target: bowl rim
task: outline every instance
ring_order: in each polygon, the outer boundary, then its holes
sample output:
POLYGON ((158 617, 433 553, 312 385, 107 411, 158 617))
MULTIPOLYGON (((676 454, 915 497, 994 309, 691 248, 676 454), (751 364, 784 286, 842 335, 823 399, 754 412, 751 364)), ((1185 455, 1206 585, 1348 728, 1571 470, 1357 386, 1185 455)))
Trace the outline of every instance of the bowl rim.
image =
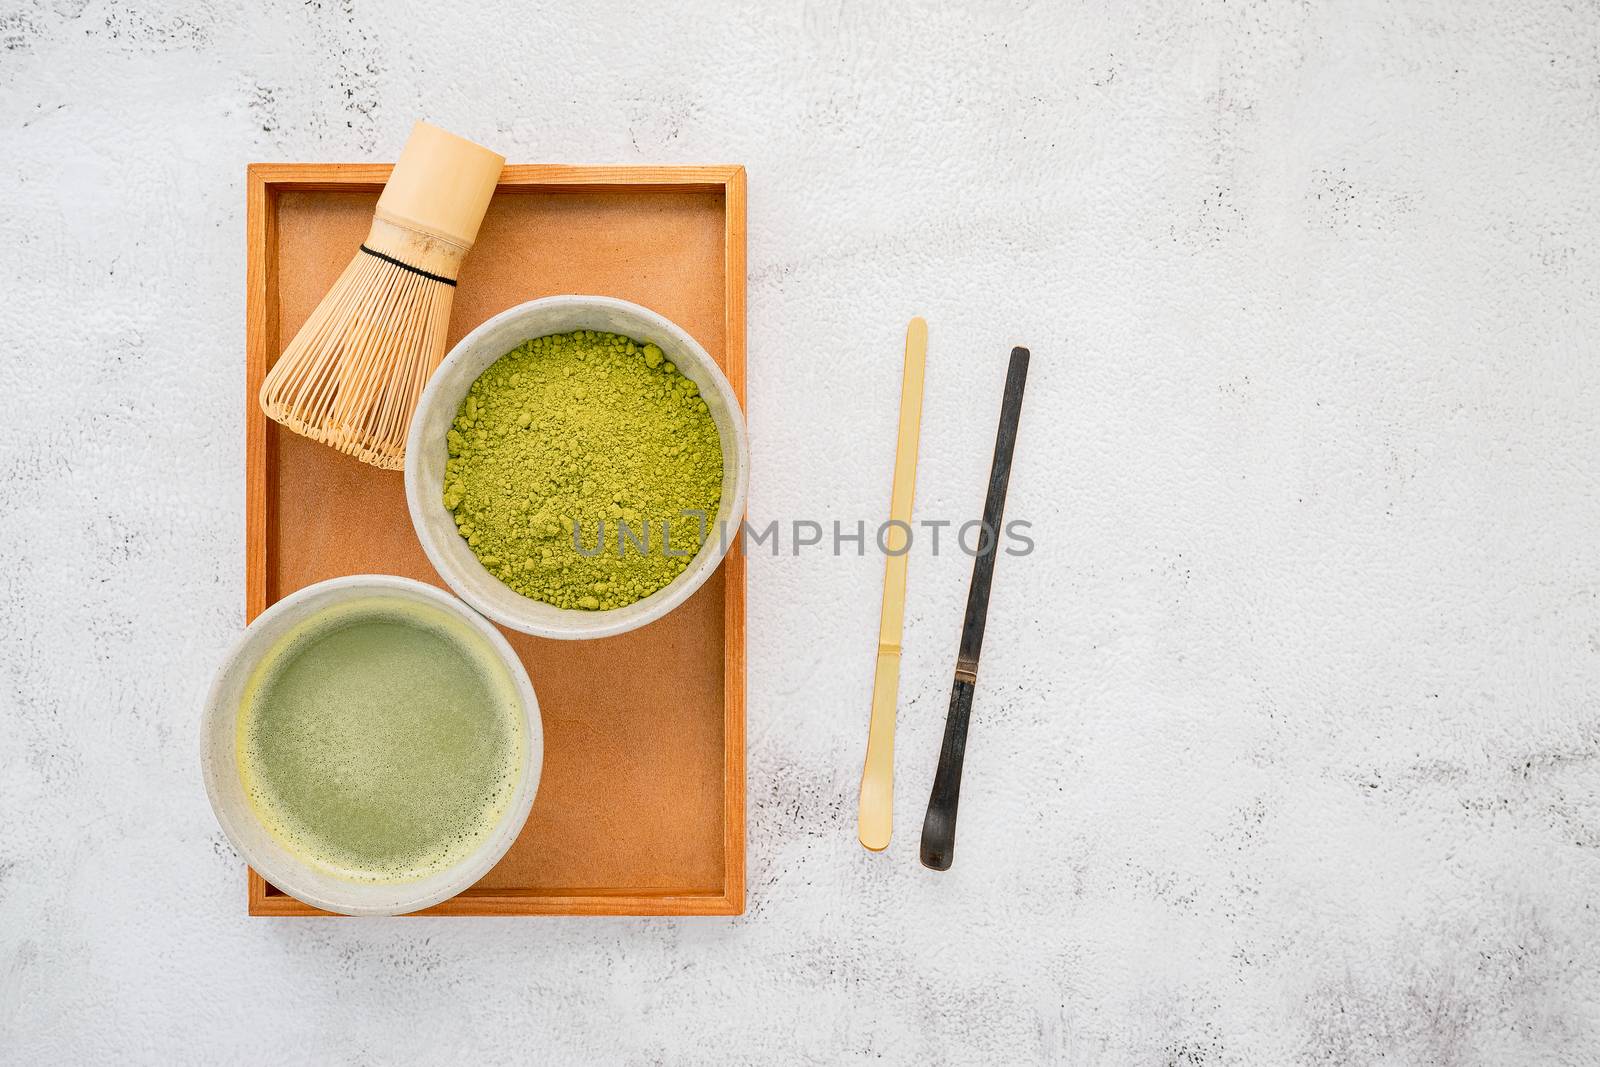
MULTIPOLYGON (((525 301, 491 316, 461 338, 434 370, 416 406, 408 431, 404 478, 408 508, 414 531, 429 561, 452 592, 492 621, 520 633, 558 640, 589 640, 625 634, 659 620, 685 602, 714 574, 737 539, 747 503, 750 451, 743 407, 719 364, 690 333, 662 314, 640 304, 615 297, 580 294, 558 294, 525 301), (523 597, 572 621, 570 626, 555 625, 504 610, 494 602, 480 596, 435 539, 426 526, 424 508, 432 506, 423 497, 420 472, 411 457, 422 454, 425 416, 439 400, 449 368, 464 361, 483 337, 516 320, 550 309, 599 308, 642 318, 654 329, 694 355, 706 369, 732 423, 735 464, 733 491, 719 507, 719 525, 684 572, 650 596, 621 608, 593 611, 560 608, 523 597), (616 615, 648 601, 649 608, 621 619, 616 615), (734 527, 731 537, 721 526, 723 522, 734 527)), ((489 578, 509 590, 492 574, 489 578)))
MULTIPOLYGON (((199 734, 202 776, 208 799, 220 827, 242 859, 275 888, 324 911, 353 916, 409 914, 448 900, 476 883, 504 856, 523 830, 542 779, 543 729, 538 701, 526 668, 502 633, 462 600, 431 584, 395 575, 362 574, 330 578, 302 588, 273 603, 235 637, 219 662, 207 690, 199 734), (244 797, 242 808, 223 803, 225 792, 244 793, 236 765, 213 758, 212 739, 218 730, 227 728, 230 739, 237 735, 238 704, 223 698, 238 670, 252 671, 275 644, 262 636, 309 601, 330 597, 324 609, 358 597, 398 593, 420 596, 463 622, 481 638, 506 669, 523 713, 525 746, 523 770, 512 802, 478 849, 455 864, 420 881, 436 883, 429 891, 380 903, 334 899, 302 880, 301 872, 316 869, 273 840, 244 797), (250 819, 274 842, 271 852, 262 852, 247 842, 235 819, 250 819), (247 658, 253 644, 259 641, 262 647, 247 658)), ((362 889, 392 887, 398 892, 411 883, 350 883, 362 889)), ((323 876, 338 882, 336 874, 323 876)))

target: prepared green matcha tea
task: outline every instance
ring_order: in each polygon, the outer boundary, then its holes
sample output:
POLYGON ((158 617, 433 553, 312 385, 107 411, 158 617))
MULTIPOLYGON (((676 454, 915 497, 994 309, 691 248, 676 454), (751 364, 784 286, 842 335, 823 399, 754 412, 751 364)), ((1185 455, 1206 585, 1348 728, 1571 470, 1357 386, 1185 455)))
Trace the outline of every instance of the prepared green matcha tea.
POLYGON ((330 608, 292 630, 267 653, 247 684, 236 726, 236 760, 245 793, 264 827, 300 858, 353 881, 410 882, 446 869, 473 853, 492 832, 512 802, 523 769, 525 741, 521 706, 512 677, 479 635, 443 610, 396 598, 375 597, 330 608))
POLYGON ((722 442, 700 390, 654 345, 614 334, 586 330, 528 340, 489 366, 470 387, 449 433, 443 500, 476 558, 493 574, 517 593, 563 608, 602 610, 628 605, 654 593, 678 577, 714 530, 723 477, 722 442))

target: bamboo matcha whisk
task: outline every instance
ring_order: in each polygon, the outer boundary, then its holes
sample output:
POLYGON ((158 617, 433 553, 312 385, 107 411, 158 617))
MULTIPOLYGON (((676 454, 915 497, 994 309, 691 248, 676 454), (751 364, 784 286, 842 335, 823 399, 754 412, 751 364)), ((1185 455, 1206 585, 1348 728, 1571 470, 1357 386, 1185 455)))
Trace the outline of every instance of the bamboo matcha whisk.
POLYGON ((267 416, 295 431, 383 469, 403 468, 408 425, 426 382, 443 357, 456 279, 463 259, 473 243, 504 163, 503 156, 421 121, 414 128, 379 199, 370 232, 354 258, 267 374, 258 399, 267 416))

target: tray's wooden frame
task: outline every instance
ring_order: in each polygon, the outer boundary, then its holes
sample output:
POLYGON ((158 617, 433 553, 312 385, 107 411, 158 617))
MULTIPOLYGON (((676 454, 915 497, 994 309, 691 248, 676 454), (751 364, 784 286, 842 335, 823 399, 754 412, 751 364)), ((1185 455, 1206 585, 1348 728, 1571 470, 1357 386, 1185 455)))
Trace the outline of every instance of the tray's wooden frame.
MULTIPOLYGON (((724 880, 721 892, 686 894, 676 890, 641 891, 473 889, 419 914, 479 915, 736 915, 745 909, 745 560, 736 539, 725 560, 724 880)), ((247 558, 246 615, 249 622, 266 610, 270 519, 275 506, 268 472, 273 460, 267 422, 255 399, 268 368, 269 354, 282 348, 278 334, 277 197, 285 191, 379 191, 393 168, 386 164, 290 164, 250 164, 247 177, 247 558)), ((500 179, 500 187, 670 186, 721 190, 725 199, 725 372, 742 405, 745 395, 746 325, 746 178, 740 166, 628 167, 624 166, 507 165, 500 179)), ((259 873, 249 869, 248 913, 269 916, 325 914, 269 887, 259 873)))

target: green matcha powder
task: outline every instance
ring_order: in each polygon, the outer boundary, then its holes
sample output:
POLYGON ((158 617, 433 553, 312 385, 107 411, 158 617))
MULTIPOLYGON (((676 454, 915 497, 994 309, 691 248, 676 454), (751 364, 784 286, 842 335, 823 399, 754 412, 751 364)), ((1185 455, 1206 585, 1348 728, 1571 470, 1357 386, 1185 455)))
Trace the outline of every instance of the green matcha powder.
POLYGON ((449 433, 444 498, 460 532, 482 564, 517 593, 560 607, 596 610, 625 606, 657 591, 681 573, 713 530, 724 475, 719 435, 696 384, 681 374, 656 345, 588 330, 528 340, 492 364, 470 387, 449 433))

